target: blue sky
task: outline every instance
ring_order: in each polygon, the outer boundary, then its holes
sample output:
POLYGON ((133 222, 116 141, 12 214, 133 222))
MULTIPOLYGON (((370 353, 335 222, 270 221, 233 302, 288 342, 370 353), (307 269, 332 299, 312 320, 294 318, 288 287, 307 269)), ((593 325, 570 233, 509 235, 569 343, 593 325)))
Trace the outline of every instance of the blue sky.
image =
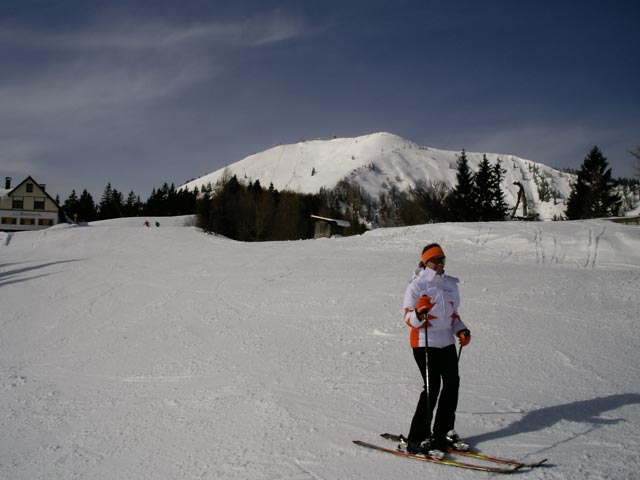
POLYGON ((578 168, 592 146, 598 145, 610 162, 615 176, 633 176, 633 159, 626 150, 640 144, 640 1, 493 0, 335 1, 95 0, 2 0, 0 10, 0 179, 10 175, 17 181, 31 174, 64 200, 72 190, 87 189, 98 200, 107 182, 126 195, 132 189, 144 199, 164 182, 180 184, 278 144, 316 138, 349 137, 386 131, 433 148, 512 154, 552 166, 578 168))

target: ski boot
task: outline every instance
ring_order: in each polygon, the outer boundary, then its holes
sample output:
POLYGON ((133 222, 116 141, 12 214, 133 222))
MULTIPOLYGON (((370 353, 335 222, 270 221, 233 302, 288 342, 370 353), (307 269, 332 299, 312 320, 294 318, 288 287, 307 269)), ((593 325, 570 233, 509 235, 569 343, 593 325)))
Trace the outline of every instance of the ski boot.
POLYGON ((461 440, 459 436, 455 430, 451 430, 445 435, 445 440, 447 444, 447 447, 456 450, 463 451, 467 451, 471 448, 468 444, 461 440))
POLYGON ((406 444, 402 443, 399 447, 404 447, 407 453, 418 455, 423 455, 427 457, 435 459, 440 460, 444 457, 445 452, 433 444, 432 438, 421 442, 412 442, 408 440, 406 444))

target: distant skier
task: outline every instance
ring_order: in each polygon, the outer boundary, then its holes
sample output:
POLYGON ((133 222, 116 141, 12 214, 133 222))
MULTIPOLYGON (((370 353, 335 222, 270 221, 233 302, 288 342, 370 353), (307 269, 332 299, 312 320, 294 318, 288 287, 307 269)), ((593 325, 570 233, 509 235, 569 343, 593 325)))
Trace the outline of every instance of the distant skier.
POLYGON ((458 287, 459 279, 444 274, 445 254, 440 245, 433 243, 424 247, 419 265, 405 291, 404 300, 404 320, 410 328, 410 345, 424 381, 424 389, 421 395, 412 421, 408 438, 407 449, 408 453, 419 453, 440 459, 448 448, 468 449, 468 445, 464 444, 460 439, 454 428, 459 386, 458 360, 455 343, 455 335, 459 338, 460 345, 465 346, 470 342, 471 337, 470 332, 462 321, 457 311, 460 301, 458 287), (437 410, 431 431, 431 420, 437 403, 437 410))
POLYGON ((144 225, 146 227, 150 227, 150 224, 148 220, 145 220, 144 225))

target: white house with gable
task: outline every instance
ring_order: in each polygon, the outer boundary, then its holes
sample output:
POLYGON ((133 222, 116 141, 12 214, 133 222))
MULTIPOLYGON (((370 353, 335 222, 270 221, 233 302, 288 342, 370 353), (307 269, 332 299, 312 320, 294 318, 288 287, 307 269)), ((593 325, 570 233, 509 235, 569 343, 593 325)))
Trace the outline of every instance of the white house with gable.
POLYGON ((55 200, 51 198, 45 190, 45 186, 37 183, 30 175, 13 189, 11 185, 11 177, 6 177, 4 188, 0 188, 0 231, 16 231, 35 230, 47 228, 57 224, 59 207, 55 200))

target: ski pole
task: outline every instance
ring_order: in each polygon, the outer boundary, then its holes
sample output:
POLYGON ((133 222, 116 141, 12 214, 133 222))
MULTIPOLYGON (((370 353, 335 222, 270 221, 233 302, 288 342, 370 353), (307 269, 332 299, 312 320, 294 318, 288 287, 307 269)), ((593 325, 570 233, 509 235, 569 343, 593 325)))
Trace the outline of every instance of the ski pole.
POLYGON ((428 348, 428 330, 429 324, 427 319, 424 326, 425 338, 425 356, 426 374, 426 378, 425 387, 427 399, 427 420, 429 437, 431 437, 431 425, 432 421, 431 417, 432 415, 431 410, 430 399, 429 376, 429 371, 428 348))
POLYGON ((459 361, 461 356, 461 352, 463 347, 462 345, 459 346, 458 355, 458 363, 459 361))

